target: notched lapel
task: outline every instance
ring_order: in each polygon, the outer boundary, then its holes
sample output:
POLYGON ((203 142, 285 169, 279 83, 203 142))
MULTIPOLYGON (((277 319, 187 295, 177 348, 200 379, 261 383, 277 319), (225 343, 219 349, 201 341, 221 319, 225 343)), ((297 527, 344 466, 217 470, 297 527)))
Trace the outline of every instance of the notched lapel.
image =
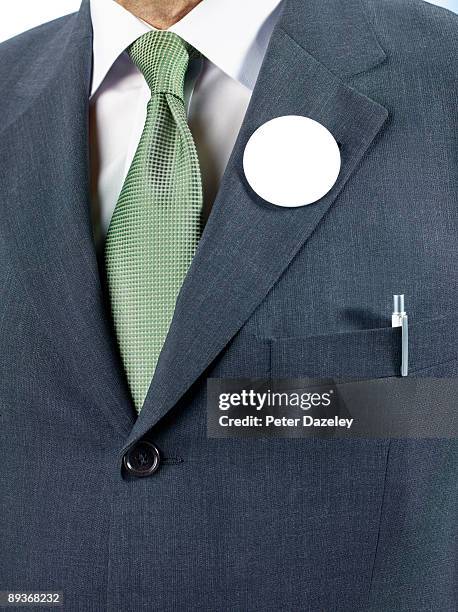
MULTIPOLYGON (((299 45, 285 30, 282 20, 275 30, 245 119, 198 249, 177 301, 175 313, 145 404, 126 444, 125 448, 143 435, 172 408, 228 343, 267 294, 333 203, 366 152, 388 116, 387 110, 377 103, 344 84, 336 75, 299 45), (339 178, 333 189, 317 203, 301 208, 280 208, 264 202, 251 190, 244 177, 242 165, 243 152, 250 135, 263 123, 275 117, 290 114, 307 116, 325 125, 341 145, 342 166, 339 178)), ((371 66, 385 58, 378 46, 375 53, 371 47, 371 66)), ((358 71, 362 64, 353 57, 352 66, 358 71)))

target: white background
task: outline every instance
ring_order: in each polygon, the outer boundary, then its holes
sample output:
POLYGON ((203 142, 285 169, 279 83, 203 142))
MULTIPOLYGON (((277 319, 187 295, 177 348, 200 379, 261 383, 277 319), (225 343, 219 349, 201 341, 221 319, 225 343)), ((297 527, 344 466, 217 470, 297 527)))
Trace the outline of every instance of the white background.
MULTIPOLYGON (((80 0, 0 0, 0 41, 5 40, 19 33, 35 26, 63 15, 78 10, 80 4, 80 0)), ((458 11, 458 0, 429 0, 434 4, 440 5, 446 8, 458 11)))

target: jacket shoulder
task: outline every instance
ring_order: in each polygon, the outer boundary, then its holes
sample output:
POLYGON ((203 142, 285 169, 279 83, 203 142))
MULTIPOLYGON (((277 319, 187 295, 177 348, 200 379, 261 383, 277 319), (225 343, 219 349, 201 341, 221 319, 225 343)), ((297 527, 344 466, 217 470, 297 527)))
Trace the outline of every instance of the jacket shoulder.
POLYGON ((0 43, 0 61, 1 73, 8 72, 12 64, 23 63, 25 64, 35 59, 40 52, 48 47, 50 42, 57 37, 74 19, 76 14, 70 14, 40 25, 0 43))
POLYGON ((446 9, 422 0, 362 0, 368 17, 382 46, 387 51, 393 51, 406 58, 411 57, 412 61, 428 61, 448 63, 452 58, 456 58, 458 47, 458 15, 446 9))
POLYGON ((0 43, 0 111, 2 115, 2 122, 7 123, 8 119, 8 110, 15 111, 9 101, 17 101, 27 98, 30 82, 36 84, 48 74, 50 69, 50 58, 56 59, 62 54, 68 39, 68 33, 75 19, 76 13, 74 13, 43 24, 0 43))

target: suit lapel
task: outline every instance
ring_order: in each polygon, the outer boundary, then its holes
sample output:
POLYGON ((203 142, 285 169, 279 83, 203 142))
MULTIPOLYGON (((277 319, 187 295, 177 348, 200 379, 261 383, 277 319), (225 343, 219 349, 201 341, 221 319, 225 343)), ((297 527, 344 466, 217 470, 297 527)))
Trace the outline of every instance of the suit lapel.
POLYGON ((74 377, 71 387, 77 386, 85 410, 100 409, 114 430, 126 435, 135 419, 117 355, 103 301, 91 228, 88 179, 88 93, 90 84, 92 43, 89 4, 84 2, 79 14, 70 17, 54 39, 47 41, 47 51, 39 57, 40 64, 29 68, 40 77, 25 80, 28 86, 26 101, 16 109, 16 117, 2 134, 2 199, 7 211, 4 226, 8 248, 13 252, 12 260, 29 302, 37 314, 38 333, 42 333, 52 351, 56 351, 74 377))
POLYGON ((138 439, 173 407, 228 343, 267 294, 342 190, 388 116, 386 109, 345 84, 337 74, 344 72, 348 75, 366 70, 382 61, 385 56, 354 4, 331 0, 308 0, 304 3, 294 0, 288 4, 273 34, 245 119, 198 249, 177 301, 174 317, 143 408, 124 448, 138 439), (243 152, 250 135, 263 123, 275 117, 291 114, 307 116, 325 125, 341 145, 342 169, 336 185, 324 198, 310 206, 293 209, 275 207, 261 200, 246 183, 242 167, 243 152), (329 20, 327 30, 346 37, 345 51, 323 35, 325 19, 329 20), (315 56, 308 52, 301 41, 308 41, 315 56), (296 24, 305 24, 302 29, 296 24))

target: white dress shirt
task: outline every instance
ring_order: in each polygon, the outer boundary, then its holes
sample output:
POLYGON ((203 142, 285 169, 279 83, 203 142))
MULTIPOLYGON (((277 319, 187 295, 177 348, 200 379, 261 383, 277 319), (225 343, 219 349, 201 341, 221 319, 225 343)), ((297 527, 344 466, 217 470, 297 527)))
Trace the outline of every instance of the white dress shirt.
MULTIPOLYGON (((204 0, 170 29, 198 50, 204 58, 189 68, 186 84, 186 96, 189 124, 195 140, 201 167, 205 206, 207 213, 213 201, 244 117, 280 7, 280 0, 204 0)), ((93 30, 93 69, 90 104, 91 110, 91 161, 93 218, 95 240, 99 248, 103 242, 120 192, 140 139, 146 116, 146 107, 151 94, 143 76, 124 50, 139 37, 154 28, 139 19, 112 0, 91 0, 91 15, 93 30)))

